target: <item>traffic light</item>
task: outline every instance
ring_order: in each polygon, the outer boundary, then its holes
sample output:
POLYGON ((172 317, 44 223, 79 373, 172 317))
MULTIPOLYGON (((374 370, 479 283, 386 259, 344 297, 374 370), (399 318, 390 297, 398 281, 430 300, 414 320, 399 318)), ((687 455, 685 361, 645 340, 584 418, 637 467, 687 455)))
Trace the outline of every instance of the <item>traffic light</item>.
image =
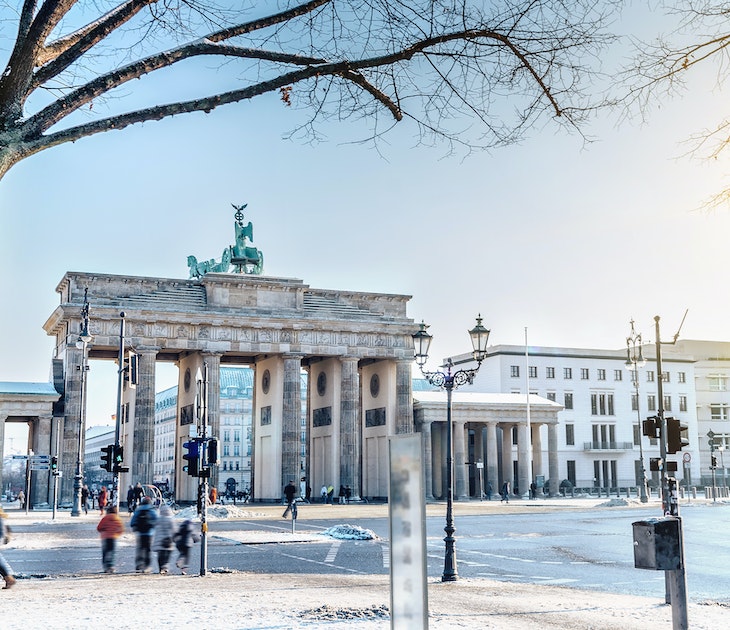
POLYGON ((710 468, 714 471, 717 467, 717 459, 713 454, 711 457, 711 464, 710 468))
POLYGON ((128 351, 124 366, 125 378, 130 388, 135 388, 138 383, 138 355, 131 351, 128 351))
POLYGON ((129 472, 129 468, 122 465, 124 460, 123 445, 115 445, 114 449, 113 472, 118 473, 124 473, 129 472))
POLYGON ((660 433, 661 423, 659 417, 655 416, 651 416, 642 422, 642 432, 644 436, 654 439, 658 438, 660 433))
POLYGON ((51 459, 51 471, 54 476, 58 476, 58 457, 56 456, 52 456, 51 459))
POLYGON ((113 444, 101 448, 102 453, 101 457, 102 463, 101 468, 108 472, 112 472, 113 468, 114 448, 113 444))
POLYGON ((189 476, 200 477, 200 442, 196 439, 183 443, 183 447, 187 452, 183 455, 183 459, 187 461, 187 465, 183 465, 183 470, 187 472, 189 476))
POLYGON ((667 453, 675 453, 682 450, 684 447, 690 445, 687 436, 688 427, 681 424, 679 419, 671 417, 666 417, 667 429, 667 453))
POLYGON ((207 443, 207 449, 206 454, 207 466, 218 465, 218 438, 208 438, 207 443))

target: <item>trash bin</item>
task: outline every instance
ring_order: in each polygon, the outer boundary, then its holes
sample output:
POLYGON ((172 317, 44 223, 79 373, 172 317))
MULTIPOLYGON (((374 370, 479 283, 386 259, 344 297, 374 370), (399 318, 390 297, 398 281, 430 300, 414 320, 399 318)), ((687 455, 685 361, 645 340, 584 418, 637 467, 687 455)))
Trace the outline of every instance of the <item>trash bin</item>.
POLYGON ((680 544, 680 519, 676 517, 666 517, 632 522, 635 568, 655 570, 677 570, 682 568, 682 564, 680 544))

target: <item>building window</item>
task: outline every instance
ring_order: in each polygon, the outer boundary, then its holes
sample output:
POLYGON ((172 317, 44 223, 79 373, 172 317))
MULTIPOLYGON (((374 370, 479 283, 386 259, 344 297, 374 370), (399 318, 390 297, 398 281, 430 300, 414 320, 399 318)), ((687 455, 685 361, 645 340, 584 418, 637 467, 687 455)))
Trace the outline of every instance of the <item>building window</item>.
POLYGON ((638 425, 633 425, 633 442, 634 446, 638 446, 640 445, 641 433, 639 425, 637 424, 638 425))
POLYGON ((510 366, 510 376, 514 378, 519 378, 520 374, 520 370, 519 366, 515 365, 511 365, 513 366, 510 366))
POLYGON ((680 395, 679 398, 679 411, 686 412, 687 410, 687 397, 684 395, 680 395))
POLYGON ((619 369, 615 369, 614 372, 614 380, 617 381, 622 381, 623 372, 619 369))
POLYGON ((573 410, 573 394, 571 393, 565 393, 564 396, 564 406, 566 410, 569 409, 573 410))
POLYGON ((517 427, 513 426, 511 431, 512 443, 514 445, 518 445, 518 434, 517 427))
POLYGON ((662 374, 662 381, 665 382, 670 382, 670 376, 668 371, 663 371, 662 374))
POLYGON ((528 368, 529 374, 529 378, 537 378, 537 366, 529 366, 528 368))
POLYGON ((639 408, 639 402, 638 395, 636 394, 632 394, 631 399, 631 407, 632 411, 637 411, 639 408))
POLYGON ((647 374, 647 382, 654 382, 655 378, 655 376, 654 371, 649 370, 646 374, 647 374))
POLYGON ((568 367, 567 367, 563 369, 563 378, 566 380, 572 380, 572 368, 568 367))
POLYGON ((553 367, 546 367, 546 378, 550 379, 554 379, 555 377, 555 368, 553 367))
POLYGON ((576 464, 575 460, 566 460, 567 472, 567 477, 569 482, 574 486, 576 485, 576 464))
POLYGON ((591 394, 591 411, 592 415, 614 415, 614 411, 613 394, 598 393, 598 394, 591 394))
POLYGON ((647 409, 650 411, 656 411, 656 396, 652 394, 648 395, 647 396, 647 409))
POLYGON ((588 380, 589 378, 589 369, 587 368, 581 368, 581 379, 584 380, 588 380))
POLYGON ((606 370, 604 369, 600 369, 600 367, 597 371, 597 379, 600 380, 606 380, 606 370))
POLYGON ((236 442, 240 442, 241 440, 241 434, 240 430, 236 430, 235 432, 234 430, 234 441, 236 442))
POLYGON ((678 378, 678 382, 681 383, 686 383, 686 373, 684 372, 678 372, 677 376, 678 378))
POLYGON ((708 375, 708 389, 711 391, 727 391, 727 377, 723 375, 708 375))
POLYGON ((710 405, 711 420, 718 420, 723 421, 728 420, 728 416, 729 406, 726 404, 721 404, 717 405, 710 405))
POLYGON ((575 445, 574 429, 574 424, 565 424, 565 434, 566 444, 571 446, 575 445))
POLYGON ((663 398, 663 402, 664 410, 667 411, 672 411, 672 407, 671 396, 667 395, 666 394, 663 398))
POLYGON ((555 402, 556 400, 556 393, 554 392, 547 392, 546 394, 546 398, 551 401, 555 402))

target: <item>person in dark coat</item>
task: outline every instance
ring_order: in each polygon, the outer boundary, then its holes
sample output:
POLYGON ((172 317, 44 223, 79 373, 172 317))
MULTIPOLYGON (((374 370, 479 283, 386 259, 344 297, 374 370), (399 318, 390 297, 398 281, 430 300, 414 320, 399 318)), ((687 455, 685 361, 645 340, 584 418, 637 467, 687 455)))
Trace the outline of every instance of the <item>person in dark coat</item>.
POLYGON ((287 486, 285 486, 284 491, 285 499, 287 504, 287 508, 283 514, 283 518, 287 518, 292 509, 292 505, 294 501, 297 492, 297 488, 294 484, 293 480, 290 480, 287 486))
POLYGON ((171 508, 166 505, 161 505, 159 513, 159 517, 155 526, 152 544, 152 550, 157 553, 159 569, 160 574, 167 574, 169 570, 169 564, 171 556, 175 548, 174 537, 176 529, 171 508))
POLYGON ((179 554, 176 565, 181 571, 181 573, 186 574, 189 563, 189 555, 193 544, 199 541, 200 537, 194 533, 193 524, 189 519, 185 519, 179 526, 174 536, 174 541, 179 554))
POLYGON ((154 530, 158 516, 156 511, 149 497, 143 497, 140 504, 136 509, 130 521, 130 527, 136 534, 135 567, 137 572, 142 572, 147 573, 151 572, 151 564, 152 542, 154 534, 154 530))

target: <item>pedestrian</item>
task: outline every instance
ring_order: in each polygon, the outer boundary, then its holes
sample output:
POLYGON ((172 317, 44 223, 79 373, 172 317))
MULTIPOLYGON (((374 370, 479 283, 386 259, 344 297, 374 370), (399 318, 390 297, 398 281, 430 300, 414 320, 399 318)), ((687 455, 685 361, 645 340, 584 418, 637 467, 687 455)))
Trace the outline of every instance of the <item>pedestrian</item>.
POLYGON ((487 483, 486 494, 487 498, 490 502, 492 499, 493 491, 493 487, 490 481, 487 483))
POLYGON ((193 530, 193 525, 191 520, 185 519, 180 524, 174 536, 175 545, 179 553, 176 565, 181 571, 181 573, 186 574, 189 563, 189 555, 193 544, 198 542, 200 538, 193 530))
POLYGON ((343 484, 341 484, 339 489, 338 496, 338 503, 340 504, 344 504, 345 502, 345 488, 343 484))
POLYGON ((348 503, 349 505, 352 494, 351 486, 347 485, 345 487, 345 501, 347 505, 348 503))
POLYGON ((133 513, 136 506, 135 503, 135 498, 134 487, 130 484, 128 488, 127 495, 127 505, 128 513, 133 513))
POLYGON ((218 496, 217 488, 216 487, 212 487, 209 492, 209 498, 211 505, 216 505, 218 496))
POLYGON ((102 486, 97 498, 98 509, 100 510, 101 515, 103 515, 108 501, 108 492, 106 486, 102 486))
POLYGON ((306 479, 305 477, 301 477, 299 485, 299 489, 300 497, 307 503, 309 503, 309 496, 308 498, 306 479))
POLYGON ((505 501, 509 504, 509 491, 510 485, 508 481, 505 481, 502 486, 501 495, 501 502, 505 501))
POLYGON ((334 491, 334 486, 330 484, 327 488, 327 501, 330 505, 331 504, 333 503, 334 491))
POLYGON ((537 493, 537 486, 535 481, 532 481, 530 485, 530 499, 536 499, 537 493))
POLYGON ((25 494, 23 490, 21 489, 17 495, 17 499, 20 505, 21 510, 25 509, 25 494))
POLYGON ((134 504, 133 511, 139 505, 144 495, 144 490, 140 482, 137 482, 134 487, 134 504))
MULTIPOLYGON (((12 569, 5 559, 1 552, 0 555, 0 574, 4 580, 5 583, 3 589, 10 589, 16 582, 12 569)), ((6 524, 7 515, 0 506, 0 543, 7 545, 10 539, 10 527, 6 524)))
POLYGON ((88 515, 88 508, 89 492, 88 485, 84 484, 81 491, 81 497, 82 507, 86 515, 88 515))
POLYGON ((151 549, 157 553, 159 570, 160 574, 168 574, 170 560, 175 547, 174 537, 176 532, 176 529, 171 508, 166 505, 162 505, 159 512, 159 516, 154 529, 154 535, 151 549))
POLYGON ((98 524, 97 529, 101 537, 102 555, 102 564, 105 573, 114 573, 116 561, 116 544, 117 540, 124 532, 124 524, 118 513, 117 506, 111 505, 98 524))
POLYGON ((327 486, 323 484, 320 491, 321 495, 322 503, 326 503, 327 501, 327 486))
POLYGON ((293 506, 297 490, 292 479, 287 485, 284 489, 284 493, 287 505, 287 506, 283 514, 283 518, 286 519, 291 511, 293 506))
POLYGON ((145 496, 141 500, 140 504, 135 510, 130 521, 130 527, 136 534, 135 565, 136 572, 151 573, 151 553, 152 541, 155 526, 158 516, 150 498, 145 496))

